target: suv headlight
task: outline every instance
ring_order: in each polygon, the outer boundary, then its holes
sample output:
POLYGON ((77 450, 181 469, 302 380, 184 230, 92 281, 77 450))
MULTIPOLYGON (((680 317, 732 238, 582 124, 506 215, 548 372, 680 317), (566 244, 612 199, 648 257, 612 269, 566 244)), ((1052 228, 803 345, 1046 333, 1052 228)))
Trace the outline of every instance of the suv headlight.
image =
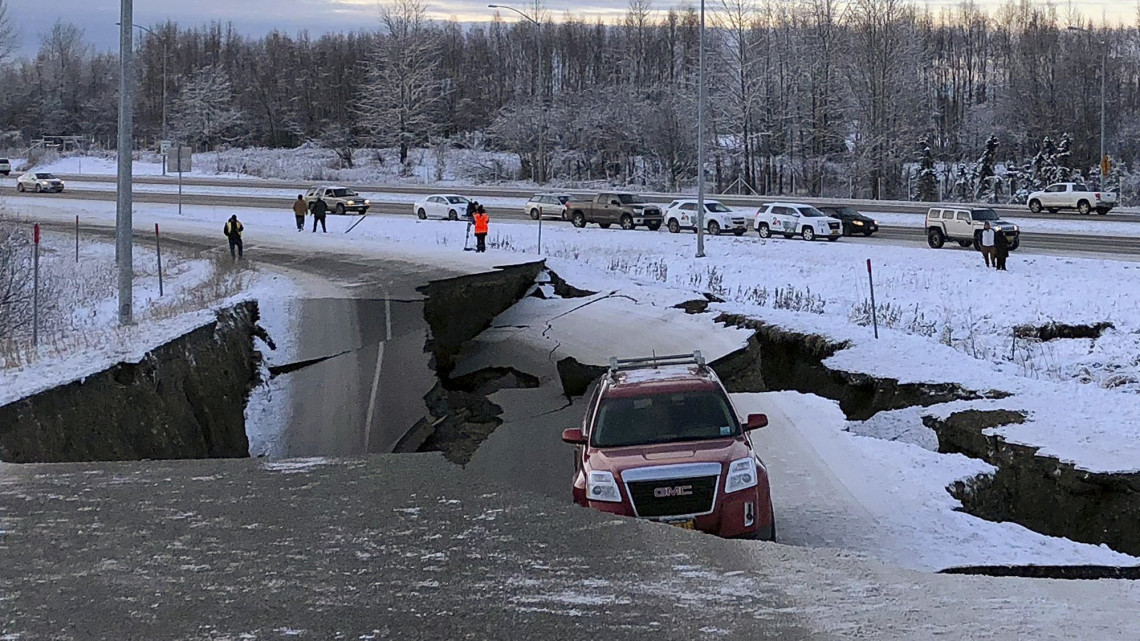
POLYGON ((604 471, 591 471, 587 480, 587 499, 592 501, 615 502, 621 502, 621 497, 619 488, 612 473, 604 471))
POLYGON ((758 481, 754 461, 751 457, 737 460, 730 464, 725 489, 725 493, 731 493, 756 486, 758 481))

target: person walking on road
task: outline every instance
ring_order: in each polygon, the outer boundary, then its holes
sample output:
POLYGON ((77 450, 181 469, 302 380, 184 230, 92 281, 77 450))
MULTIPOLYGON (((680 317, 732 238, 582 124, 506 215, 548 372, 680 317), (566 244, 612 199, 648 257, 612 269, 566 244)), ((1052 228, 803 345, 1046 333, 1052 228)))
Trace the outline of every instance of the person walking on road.
POLYGON ((325 225, 325 219, 328 209, 327 203, 318 195, 317 199, 312 203, 311 210, 314 217, 314 220, 312 232, 315 233, 319 222, 323 233, 327 233, 327 229, 325 225))
POLYGON ((300 232, 304 229, 305 216, 308 210, 308 206, 305 202, 302 195, 298 195, 296 200, 293 204, 292 208, 295 215, 297 231, 300 232))
POLYGON ((474 232, 477 240, 476 253, 482 253, 486 251, 485 240, 489 230, 489 217, 484 207, 480 205, 474 215, 474 232))
POLYGON ((1006 271, 1006 263, 1009 253, 1009 245, 1008 240, 1004 233, 1000 231, 995 234, 994 241, 994 266, 997 270, 1006 271))
POLYGON ((984 257, 986 268, 991 267, 991 259, 994 255, 995 232, 987 220, 980 235, 980 249, 984 257))
POLYGON ((244 227, 234 214, 226 223, 224 227, 224 233, 228 240, 231 257, 235 260, 243 258, 243 248, 242 235, 244 227))

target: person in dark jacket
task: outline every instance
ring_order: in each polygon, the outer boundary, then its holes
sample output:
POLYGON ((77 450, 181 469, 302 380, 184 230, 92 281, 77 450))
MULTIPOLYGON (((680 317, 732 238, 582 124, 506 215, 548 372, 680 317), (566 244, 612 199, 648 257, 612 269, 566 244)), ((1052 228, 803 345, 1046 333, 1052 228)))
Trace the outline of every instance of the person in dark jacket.
POLYGON ((303 195, 298 195, 297 199, 293 204, 292 208, 295 215, 297 231, 299 232, 303 231, 305 216, 308 210, 308 206, 303 199, 303 195))
POLYGON ((489 217, 484 207, 481 204, 474 215, 474 232, 477 240, 476 253, 482 253, 486 251, 485 240, 489 230, 489 217))
POLYGON ((473 221, 474 215, 478 209, 478 203, 475 201, 469 201, 466 208, 466 218, 469 222, 473 221))
POLYGON ((243 257, 243 249, 242 234, 244 227, 234 214, 226 223, 224 227, 224 234, 227 238, 229 242, 229 248, 231 253, 231 257, 236 260, 243 257))
POLYGON ((1006 271, 1006 263, 1009 253, 1009 245, 1008 240, 1003 231, 997 231, 994 236, 994 267, 998 270, 1006 271))
POLYGON ((311 206, 310 210, 314 217, 314 220, 312 232, 315 233, 319 222, 324 233, 327 233, 327 229, 325 225, 325 219, 328 209, 327 203, 319 196, 318 196, 311 206))

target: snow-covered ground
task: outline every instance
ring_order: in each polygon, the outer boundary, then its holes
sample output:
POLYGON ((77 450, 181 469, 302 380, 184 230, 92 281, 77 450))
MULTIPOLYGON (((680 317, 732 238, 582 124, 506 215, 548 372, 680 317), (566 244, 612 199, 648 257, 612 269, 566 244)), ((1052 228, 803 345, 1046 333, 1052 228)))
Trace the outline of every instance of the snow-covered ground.
MULTIPOLYGON (((825 497, 832 487, 848 488, 871 517, 878 542, 897 541, 884 549, 916 568, 977 563, 1136 563, 1107 549, 1043 536, 1013 525, 988 523, 953 511, 958 504, 944 489, 953 480, 987 471, 984 463, 930 452, 932 436, 921 423, 922 413, 941 415, 966 407, 1028 410, 1027 423, 996 430, 1010 441, 1027 444, 1092 472, 1140 469, 1140 327, 1135 282, 1140 266, 1116 261, 1015 255, 1006 274, 986 269, 975 252, 864 245, 724 237, 707 238, 707 258, 694 258, 694 236, 575 228, 556 224, 543 226, 543 253, 552 269, 577 286, 660 306, 711 292, 725 300, 712 309, 745 313, 792 329, 822 334, 850 344, 826 362, 831 367, 912 381, 955 382, 976 390, 1000 389, 1014 394, 1008 399, 953 403, 928 409, 884 413, 865 423, 847 423, 829 402, 763 395, 738 398, 743 406, 767 406, 800 431, 785 436, 816 453, 834 479, 811 490, 825 497), (1012 330, 1016 325, 1049 321, 1080 323, 1111 321, 1117 326, 1098 341, 1012 342, 1012 330), (874 263, 881 339, 874 340, 865 307, 869 297, 865 260, 874 263)), ((332 217, 329 235, 294 232, 290 215, 251 209, 244 213, 248 257, 256 263, 259 246, 301 247, 351 255, 377 255, 478 270, 535 256, 538 227, 529 223, 493 222, 487 255, 462 252, 467 230, 463 223, 385 217, 367 218, 346 235, 355 218, 332 217)), ((157 221, 173 231, 217 235, 227 213, 189 206, 180 218, 174 206, 151 206, 137 212, 136 225, 146 231, 157 221)), ((11 198, 8 205, 45 219, 113 222, 114 203, 11 198)), ((606 334, 621 337, 619 316, 606 334)))

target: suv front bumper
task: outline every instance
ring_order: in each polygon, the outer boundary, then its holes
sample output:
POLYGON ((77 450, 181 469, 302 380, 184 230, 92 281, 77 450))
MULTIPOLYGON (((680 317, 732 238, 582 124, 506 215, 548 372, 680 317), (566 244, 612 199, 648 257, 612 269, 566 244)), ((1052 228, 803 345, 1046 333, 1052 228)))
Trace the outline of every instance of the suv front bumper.
MULTIPOLYGON (((752 535, 758 531, 768 529, 773 522, 774 516, 769 508, 771 503, 767 483, 762 483, 756 487, 726 495, 722 493, 718 495, 714 509, 711 513, 690 518, 678 517, 664 517, 645 519, 696 530, 725 538, 744 537, 752 535)), ((621 503, 609 502, 587 501, 588 507, 607 513, 636 518, 635 512, 629 503, 628 497, 624 497, 621 503)))

